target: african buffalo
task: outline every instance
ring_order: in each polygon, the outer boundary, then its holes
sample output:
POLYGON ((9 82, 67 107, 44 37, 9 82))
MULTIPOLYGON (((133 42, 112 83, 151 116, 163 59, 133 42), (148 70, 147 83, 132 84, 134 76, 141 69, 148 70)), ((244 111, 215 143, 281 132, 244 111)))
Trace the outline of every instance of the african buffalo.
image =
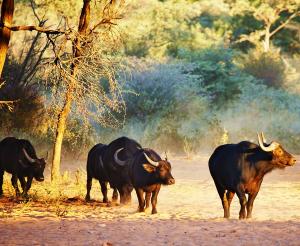
POLYGON ((33 178, 34 178, 38 181, 43 181, 44 179, 43 173, 45 166, 46 162, 43 158, 39 159, 37 156, 33 146, 28 140, 22 139, 17 139, 13 137, 7 137, 0 142, 0 195, 4 194, 2 189, 4 170, 12 175, 11 181, 16 193, 16 197, 20 195, 20 193, 17 182, 17 179, 19 179, 23 190, 23 195, 27 195, 28 190, 30 189, 33 178), (27 177, 27 181, 25 181, 25 177, 27 177))
MULTIPOLYGON (((133 187, 135 188, 139 204, 138 212, 144 212, 149 206, 150 198, 151 196, 152 210, 152 214, 158 213, 156 207, 157 202, 157 198, 161 185, 170 185, 175 183, 175 179, 172 177, 171 170, 171 165, 167 160, 162 160, 160 156, 152 149, 144 148, 146 149, 140 149, 131 159, 127 160, 127 164, 129 167, 129 174, 133 187), (145 198, 143 197, 145 192, 145 198)), ((116 155, 116 162, 118 162, 118 155, 116 155)), ((122 150, 123 149, 119 149, 117 153, 122 150)))
POLYGON ((111 188, 113 188, 113 195, 112 199, 117 201, 118 197, 118 191, 120 194, 120 203, 125 204, 131 202, 131 193, 133 188, 130 181, 128 174, 128 168, 124 160, 130 158, 140 149, 141 149, 141 145, 134 140, 126 137, 121 137, 111 142, 109 145, 101 144, 97 144, 89 151, 87 163, 87 188, 86 201, 90 200, 90 192, 93 178, 98 179, 100 184, 103 197, 103 202, 108 202, 107 193, 107 183, 109 183, 111 188), (118 162, 115 161, 115 157, 117 152, 118 151, 119 157, 118 162), (117 150, 122 149, 122 151, 117 150))
POLYGON ((263 133, 258 134, 258 139, 259 145, 247 141, 243 141, 237 144, 227 144, 217 147, 209 160, 209 169, 222 203, 224 211, 224 218, 230 218, 230 204, 235 193, 236 193, 239 199, 241 207, 239 214, 239 219, 251 218, 252 213, 253 203, 259 191, 264 175, 276 168, 282 169, 288 166, 294 165, 296 161, 294 157, 283 149, 281 145, 276 142, 266 143, 263 133), (245 194, 248 194, 248 202, 247 199, 245 194), (246 212, 246 206, 247 208, 247 215, 246 212))

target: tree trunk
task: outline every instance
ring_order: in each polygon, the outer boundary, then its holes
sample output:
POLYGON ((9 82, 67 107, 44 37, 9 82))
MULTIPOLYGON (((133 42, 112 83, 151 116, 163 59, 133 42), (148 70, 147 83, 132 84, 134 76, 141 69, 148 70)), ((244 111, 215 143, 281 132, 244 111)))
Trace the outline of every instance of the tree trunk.
POLYGON ((14 9, 14 0, 3 0, 1 8, 0 30, 0 77, 1 79, 3 68, 5 63, 10 37, 11 32, 8 28, 4 27, 4 23, 7 24, 12 25, 14 9))
POLYGON ((270 35, 270 31, 271 25, 267 24, 269 25, 266 25, 265 30, 265 35, 263 43, 264 51, 265 52, 269 52, 270 48, 270 40, 271 36, 270 35))
POLYGON ((67 118, 71 109, 72 100, 71 97, 71 92, 69 92, 66 96, 65 103, 58 117, 56 135, 53 152, 53 158, 51 172, 51 179, 52 181, 57 180, 60 174, 60 173, 61 151, 62 147, 63 138, 66 127, 66 124, 67 118))
MULTIPOLYGON (((53 160, 51 170, 51 180, 53 181, 57 179, 60 175, 61 152, 63 139, 69 113, 70 113, 72 104, 72 98, 74 90, 74 85, 75 81, 69 81, 69 82, 65 98, 65 102, 63 107, 58 117, 56 135, 54 146, 53 155, 53 160)), ((79 20, 78 31, 79 36, 80 36, 83 37, 87 32, 90 20, 90 0, 83 0, 83 6, 79 20)), ((82 38, 78 37, 75 41, 73 45, 73 54, 74 62, 72 63, 70 68, 71 72, 72 78, 76 78, 76 72, 78 64, 78 57, 80 57, 80 51, 83 45, 81 43, 81 39, 82 38)))

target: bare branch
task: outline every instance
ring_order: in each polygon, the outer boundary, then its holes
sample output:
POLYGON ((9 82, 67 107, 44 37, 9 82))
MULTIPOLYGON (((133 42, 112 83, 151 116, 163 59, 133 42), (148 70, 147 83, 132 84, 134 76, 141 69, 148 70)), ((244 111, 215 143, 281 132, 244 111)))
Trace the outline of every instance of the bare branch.
POLYGON ((298 11, 294 13, 285 21, 283 23, 270 33, 270 37, 271 37, 286 26, 292 19, 298 16, 300 16, 300 11, 298 11))
POLYGON ((1 27, 5 27, 12 31, 35 31, 44 33, 49 34, 65 34, 66 32, 67 31, 61 30, 54 30, 45 28, 38 26, 12 26, 6 23, 4 23, 1 27))
POLYGON ((0 108, 7 107, 10 112, 12 112, 14 107, 14 105, 13 104, 17 101, 0 101, 0 108))
MULTIPOLYGON (((7 107, 10 112, 12 112, 14 107, 14 106, 13 104, 19 100, 11 101, 13 100, 9 100, 7 101, 0 101, 0 109, 4 107, 7 107)), ((0 83, 0 89, 5 83, 6 82, 1 82, 3 83, 0 83)))
MULTIPOLYGON (((118 25, 115 23, 113 23, 111 19, 104 19, 106 18, 103 19, 99 22, 97 24, 96 23, 92 29, 91 27, 91 32, 92 32, 100 26, 103 25, 107 24, 112 25, 118 25)), ((114 18, 114 19, 118 20, 116 19, 122 19, 120 18, 114 18)))
POLYGON ((35 3, 33 0, 30 0, 30 4, 33 11, 34 16, 36 17, 39 22, 40 24, 42 20, 42 18, 41 20, 36 12, 35 3))

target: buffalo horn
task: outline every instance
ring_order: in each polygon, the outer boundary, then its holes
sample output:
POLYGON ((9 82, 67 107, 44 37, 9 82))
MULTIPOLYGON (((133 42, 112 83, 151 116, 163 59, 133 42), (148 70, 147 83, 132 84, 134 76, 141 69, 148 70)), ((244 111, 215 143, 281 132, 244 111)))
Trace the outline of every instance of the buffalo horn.
POLYGON ((123 166, 126 164, 126 161, 123 161, 118 158, 118 153, 125 148, 121 148, 117 150, 114 154, 114 160, 118 165, 123 166))
POLYGON ((168 161, 168 158, 166 150, 165 153, 165 160, 168 161))
POLYGON ((35 161, 35 159, 31 158, 28 154, 24 148, 22 149, 25 156, 30 163, 34 163, 35 161))
POLYGON ((159 163, 154 161, 149 158, 151 157, 148 157, 148 156, 145 152, 144 155, 148 162, 152 165, 157 167, 159 163))
POLYGON ((266 144, 266 142, 267 144, 266 139, 263 132, 261 132, 261 138, 263 143, 266 144))
POLYGON ((279 145, 278 143, 273 141, 269 146, 265 146, 263 141, 264 137, 262 132, 260 137, 260 134, 256 134, 258 135, 258 140, 260 148, 265 151, 268 152, 275 150, 279 145))

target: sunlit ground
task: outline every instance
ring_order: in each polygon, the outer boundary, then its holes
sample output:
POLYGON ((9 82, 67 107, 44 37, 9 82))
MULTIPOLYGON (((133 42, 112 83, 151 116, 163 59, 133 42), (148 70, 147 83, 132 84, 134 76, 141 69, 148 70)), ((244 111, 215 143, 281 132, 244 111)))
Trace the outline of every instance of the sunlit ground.
POLYGON ((265 176, 260 192, 254 203, 253 219, 245 221, 238 221, 239 203, 237 197, 233 200, 230 220, 222 219, 223 212, 219 198, 209 173, 207 164, 208 156, 199 156, 191 160, 179 157, 172 158, 173 174, 176 180, 176 185, 162 187, 158 199, 158 215, 151 215, 150 210, 145 213, 136 213, 137 201, 134 191, 132 195, 132 204, 128 206, 118 206, 118 204, 107 204, 101 203, 102 197, 98 182, 93 181, 92 198, 97 201, 86 203, 83 199, 85 195, 85 160, 76 163, 64 162, 64 168, 73 170, 65 174, 60 184, 54 185, 47 182, 41 183, 35 182, 30 192, 30 201, 16 200, 10 181, 10 175, 5 175, 4 198, 0 199, 0 244, 11 244, 52 243, 64 245, 69 243, 76 244, 100 245, 106 242, 118 245, 144 245, 153 241, 157 245, 213 245, 220 243, 227 245, 263 245, 267 243, 273 245, 300 245, 300 164, 281 170, 276 170, 265 176), (80 171, 76 172, 77 167, 80 171))

